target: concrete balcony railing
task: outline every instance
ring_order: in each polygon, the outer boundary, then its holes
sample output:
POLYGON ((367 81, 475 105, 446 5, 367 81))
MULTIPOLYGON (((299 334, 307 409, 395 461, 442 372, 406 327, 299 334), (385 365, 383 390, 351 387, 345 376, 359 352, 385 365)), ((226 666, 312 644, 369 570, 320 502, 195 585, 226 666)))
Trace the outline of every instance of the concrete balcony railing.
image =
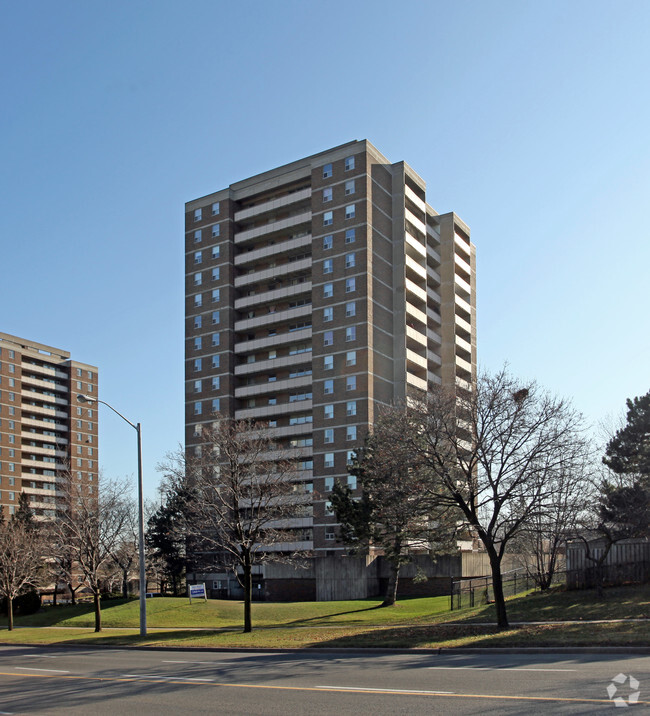
POLYGON ((424 303, 426 304, 427 298, 427 291, 424 289, 417 286, 414 282, 407 278, 405 280, 405 287, 407 292, 409 292, 418 298, 424 303))
POLYGON ((311 187, 307 188, 266 201, 236 212, 234 215, 234 220, 239 222, 264 213, 282 208, 298 202, 310 199, 311 195, 311 187))
POLYGON ((405 196, 411 201, 424 213, 426 212, 426 206, 424 201, 407 185, 405 185, 405 196))
POLYGON ((406 351, 406 356, 407 360, 419 367, 426 370, 428 366, 427 358, 422 356, 415 352, 407 348, 406 351))
POLYGON ((427 271, 424 265, 418 263, 412 258, 407 254, 405 257, 405 262, 407 269, 411 270, 417 276, 422 280, 426 280, 427 271))
POLYGON ((255 385, 239 387, 235 389, 235 397, 240 398, 244 398, 271 393, 283 392, 312 385, 312 375, 304 376, 277 381, 262 383, 255 385))
POLYGON ((406 372, 406 379, 407 383, 419 389, 419 390, 426 391, 428 387, 427 385, 427 381, 423 379, 416 376, 409 372, 406 372))
POLYGON ((455 301, 456 305, 466 313, 471 316, 471 307, 469 303, 456 293, 455 295, 455 301))
POLYGON ((234 372, 237 376, 277 371, 282 368, 303 364, 307 364, 311 365, 311 351, 306 351, 303 353, 299 353, 294 355, 284 356, 278 358, 263 360, 252 363, 246 363, 235 366, 234 372))
POLYGON ((405 242, 417 252, 420 256, 426 256, 426 249, 423 243, 407 232, 405 234, 405 242))
POLYGON ((431 383, 436 385, 440 385, 442 382, 441 378, 437 375, 436 374, 429 371, 427 375, 427 380, 431 383))
POLYGON ((471 335, 471 326, 469 322, 468 322, 460 316, 456 314, 455 317, 455 321, 456 325, 463 329, 467 333, 471 335))
MULTIPOLYGON (((36 419, 23 418, 20 423, 26 427, 32 427, 39 428, 51 431, 62 432, 68 432, 68 428, 67 425, 56 423, 52 423, 36 419)), ((39 436, 44 439, 47 436, 39 436)))
POLYGON ((236 233, 234 237, 235 244, 237 244, 263 236, 284 230, 307 223, 311 224, 311 209, 294 216, 289 217, 260 226, 236 233))
MULTIPOLYGON (((427 255, 431 257, 439 266, 441 262, 441 259, 439 251, 428 244, 426 250, 427 255)), ((434 236, 430 233, 429 235, 434 236)))
POLYGON ((423 221, 412 213, 409 208, 405 207, 405 217, 408 222, 418 231, 423 241, 426 236, 426 226, 423 221))
POLYGON ((416 320, 422 324, 426 326, 427 322, 427 318, 426 313, 417 308, 407 301, 405 301, 406 311, 407 315, 412 317, 416 320))
POLYGON ((37 363, 32 363, 28 361, 23 361, 22 367, 24 371, 28 370, 28 371, 66 380, 69 378, 68 374, 62 370, 50 368, 37 363))
POLYGON ((234 259, 235 266, 241 266, 264 259, 279 255, 302 248, 311 248, 312 240, 312 235, 309 233, 304 236, 280 242, 251 251, 238 254, 234 259))
POLYGON ((297 413, 310 412, 312 409, 313 400, 306 400, 292 403, 283 403, 278 405, 266 406, 262 406, 242 409, 235 411, 235 419, 239 420, 248 419, 259 420, 292 413, 297 413))
MULTIPOLYGON (((65 446, 68 444, 68 440, 58 435, 45 435, 41 434, 35 435, 36 434, 23 429, 21 432, 21 438, 25 440, 33 440, 37 437, 38 440, 42 442, 52 443, 58 445, 65 446)), ((20 421, 24 425, 25 421, 20 421)), ((41 421, 32 421, 36 423, 41 421)), ((52 428, 49 429, 54 432, 52 428)))
POLYGON ((34 405, 23 403, 22 407, 23 415, 30 413, 47 417, 54 417, 67 418, 69 413, 60 411, 52 407, 41 405, 34 405))
POLYGON ((311 270, 312 262, 311 257, 301 260, 266 269, 236 277, 234 281, 235 287, 240 288, 249 285, 263 282, 267 283, 270 281, 285 277, 291 274, 311 270))
POLYGON ((68 387, 65 385, 35 378, 24 374, 22 377, 22 381, 23 385, 37 387, 49 390, 63 392, 67 393, 68 387))
POLYGON ((441 336, 437 332, 432 329, 428 327, 427 328, 427 336, 428 340, 438 345, 442 344, 441 343, 441 336))
POLYGON ((255 351, 271 348, 275 346, 285 345, 289 343, 300 343, 311 340, 312 332, 312 328, 306 328, 298 331, 284 333, 273 336, 266 337, 235 343, 234 350, 236 354, 257 352, 255 351))
POLYGON ((457 234, 455 232, 454 236, 455 246, 461 251, 464 256, 468 259, 470 258, 471 252, 469 244, 462 238, 457 234))
POLYGON ((296 296, 303 294, 311 294, 312 284, 310 280, 299 284, 284 286, 280 288, 272 290, 262 291, 253 295, 240 298, 235 300, 234 308, 238 310, 241 310, 261 304, 273 303, 296 296))
POLYGON ((471 268, 468 262, 459 253, 455 253, 454 258, 455 264, 464 271, 467 275, 471 275, 471 268))
POLYGON ((311 315, 312 311, 311 304, 302 306, 277 312, 277 311, 270 312, 265 315, 254 317, 256 318, 245 319, 235 322, 234 327, 234 331, 247 331, 264 326, 286 322, 311 315))

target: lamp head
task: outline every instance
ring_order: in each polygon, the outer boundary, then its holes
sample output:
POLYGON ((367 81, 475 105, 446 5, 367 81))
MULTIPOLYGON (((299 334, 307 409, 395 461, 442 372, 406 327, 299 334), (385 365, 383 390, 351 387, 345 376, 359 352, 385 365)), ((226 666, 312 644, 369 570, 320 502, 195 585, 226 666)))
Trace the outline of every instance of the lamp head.
POLYGON ((77 401, 83 403, 93 403, 97 402, 97 399, 92 397, 81 394, 77 394, 77 401))

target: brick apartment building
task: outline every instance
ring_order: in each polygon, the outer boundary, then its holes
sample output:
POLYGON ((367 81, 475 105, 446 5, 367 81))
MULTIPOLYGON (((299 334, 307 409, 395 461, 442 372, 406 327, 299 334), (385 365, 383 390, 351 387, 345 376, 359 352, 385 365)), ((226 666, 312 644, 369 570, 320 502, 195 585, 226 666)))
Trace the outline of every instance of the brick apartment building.
POLYGON ((59 484, 70 476, 92 492, 97 490, 98 468, 98 422, 96 406, 81 405, 75 400, 78 392, 97 396, 97 367, 71 359, 67 351, 0 332, 0 505, 5 518, 16 511, 21 491, 27 494, 37 519, 55 518, 59 484))
POLYGON ((314 499, 306 511, 303 505, 293 521, 294 548, 312 550, 316 557, 343 554, 327 495, 337 479, 359 489, 346 467, 354 448, 360 446, 379 406, 425 393, 431 385, 470 385, 476 378, 475 246, 470 242, 469 229, 455 213, 438 214, 427 201, 425 181, 404 162, 392 163, 368 141, 354 141, 260 174, 185 204, 186 338, 185 342, 186 448, 191 451, 201 444, 200 427, 216 413, 266 422, 271 435, 291 452, 296 462, 296 478, 314 499))

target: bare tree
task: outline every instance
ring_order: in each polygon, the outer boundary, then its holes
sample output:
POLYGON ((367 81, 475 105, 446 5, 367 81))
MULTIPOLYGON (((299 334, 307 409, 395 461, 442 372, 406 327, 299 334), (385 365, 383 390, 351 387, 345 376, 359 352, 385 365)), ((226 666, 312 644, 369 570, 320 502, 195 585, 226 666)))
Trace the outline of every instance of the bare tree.
POLYGON ((550 493, 544 503, 524 521, 520 532, 514 539, 514 548, 521 557, 523 566, 541 590, 550 589, 557 570, 561 564, 562 552, 566 548, 567 540, 574 538, 583 523, 588 512, 588 507, 596 497, 589 478, 592 470, 591 461, 584 461, 581 466, 578 460, 571 472, 560 471, 555 475, 550 477, 550 493))
POLYGON ((371 547, 381 550, 390 567, 390 574, 382 606, 392 606, 396 603, 400 568, 411 561, 416 552, 438 552, 451 551, 455 548, 456 510, 440 504, 430 483, 433 474, 426 466, 413 461, 413 453, 403 441, 395 441, 394 436, 403 434, 408 427, 408 417, 404 405, 383 409, 378 416, 363 448, 357 451, 356 459, 349 471, 358 478, 363 495, 359 501, 348 487, 336 482, 330 499, 340 525, 341 540, 355 551, 365 551, 371 547))
POLYGON ((294 488, 297 479, 296 466, 276 444, 254 422, 218 418, 212 425, 203 427, 203 444, 197 455, 178 454, 165 466, 168 478, 178 483, 180 489, 189 489, 191 493, 187 514, 193 525, 190 551, 194 560, 205 569, 220 568, 233 570, 244 591, 244 632, 251 632, 252 566, 269 561, 286 561, 296 559, 301 555, 292 550, 291 543, 297 541, 290 528, 290 520, 298 514, 308 500, 308 495, 301 496, 294 488))
POLYGON ((533 383, 525 385, 511 377, 505 369, 496 374, 480 376, 474 389, 451 394, 442 390, 431 391, 428 401, 412 408, 413 423, 405 438, 418 456, 436 475, 435 496, 457 506, 468 524, 480 538, 489 557, 498 625, 503 629, 508 626, 501 571, 501 562, 508 545, 531 521, 542 518, 549 506, 559 477, 580 469, 590 453, 590 446, 585 436, 582 416, 565 401, 551 396, 533 383))
POLYGON ((0 594, 7 599, 8 630, 13 630, 14 625, 13 608, 14 599, 28 587, 35 587, 39 585, 40 578, 44 571, 44 563, 45 542, 42 529, 31 518, 30 514, 25 515, 24 511, 19 515, 12 515, 8 520, 4 520, 0 512, 0 594))
POLYGON ((128 589, 129 579, 132 575, 137 564, 139 555, 138 548, 138 515, 136 502, 128 497, 124 497, 122 506, 125 518, 123 524, 122 531, 110 551, 110 561, 118 571, 123 599, 127 599, 129 595, 128 589))
POLYGON ((107 566, 124 530, 128 517, 128 509, 125 503, 126 484, 108 481, 102 482, 99 494, 89 492, 87 487, 68 479, 63 487, 64 495, 55 528, 59 531, 59 541, 66 539, 74 561, 93 595, 96 633, 101 631, 101 610, 100 601, 102 580, 106 573, 107 566))

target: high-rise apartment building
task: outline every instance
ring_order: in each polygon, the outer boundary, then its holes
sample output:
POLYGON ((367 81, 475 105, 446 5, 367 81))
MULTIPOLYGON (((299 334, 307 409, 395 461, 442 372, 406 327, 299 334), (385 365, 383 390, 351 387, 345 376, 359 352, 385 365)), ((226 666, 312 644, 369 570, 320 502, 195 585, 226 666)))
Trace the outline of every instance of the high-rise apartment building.
POLYGON ((434 384, 471 386, 476 377, 475 251, 467 227, 454 213, 438 214, 427 201, 425 181, 404 162, 391 163, 368 141, 354 141, 244 180, 186 204, 186 370, 186 445, 189 452, 201 445, 201 428, 216 413, 265 422, 271 435, 294 455, 296 463, 296 489, 314 495, 308 510, 301 504, 292 523, 295 536, 293 547, 331 555, 344 548, 336 542, 335 521, 327 497, 337 479, 358 489, 347 468, 353 450, 360 446, 379 406, 422 395, 434 384))
POLYGON ((71 359, 69 352, 0 332, 0 504, 5 518, 16 511, 21 491, 27 495, 36 517, 42 519, 55 518, 62 481, 69 479, 77 481, 91 494, 97 490, 98 463, 98 422, 96 406, 78 404, 75 396, 80 393, 97 396, 97 368, 71 359))

